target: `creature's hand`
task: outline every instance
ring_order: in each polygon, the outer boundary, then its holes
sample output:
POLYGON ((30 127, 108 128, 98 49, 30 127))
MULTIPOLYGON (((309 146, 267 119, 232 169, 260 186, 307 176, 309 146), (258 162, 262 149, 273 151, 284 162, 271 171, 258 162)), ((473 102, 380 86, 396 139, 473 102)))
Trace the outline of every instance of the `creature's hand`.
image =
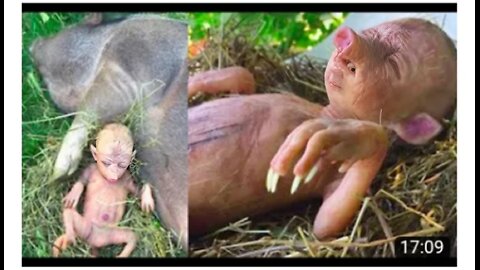
POLYGON ((295 177, 291 190, 291 194, 295 192, 303 179, 307 183, 313 179, 318 169, 316 165, 318 161, 323 157, 333 163, 340 161, 339 173, 344 173, 357 161, 370 157, 380 149, 388 142, 387 135, 384 128, 380 125, 371 122, 356 120, 343 120, 313 119, 303 123, 291 132, 274 157, 271 162, 271 167, 268 173, 267 180, 267 190, 271 192, 275 192, 277 183, 280 176, 286 175, 296 159, 301 155, 293 170, 295 177))
POLYGON ((76 207, 78 203, 84 187, 82 183, 77 182, 68 194, 62 199, 65 208, 76 208, 76 207))
POLYGON ((149 213, 153 211, 154 209, 154 201, 150 185, 146 184, 143 189, 141 196, 141 208, 144 212, 149 213))

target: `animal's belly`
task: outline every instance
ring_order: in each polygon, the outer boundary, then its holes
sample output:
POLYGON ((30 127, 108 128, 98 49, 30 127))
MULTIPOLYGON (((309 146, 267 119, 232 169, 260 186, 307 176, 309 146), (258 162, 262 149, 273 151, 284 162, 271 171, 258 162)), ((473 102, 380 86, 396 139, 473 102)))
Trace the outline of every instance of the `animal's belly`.
POLYGON ((290 191, 293 175, 289 175, 280 179, 277 191, 273 194, 266 192, 265 181, 271 159, 290 132, 304 121, 318 116, 322 107, 292 96, 273 94, 236 97, 213 101, 189 110, 189 230, 191 237, 203 233, 245 216, 253 216, 303 200, 319 196, 322 187, 317 184, 330 172, 320 172, 312 182, 303 186, 292 196, 290 191))
POLYGON ((124 212, 125 206, 125 200, 106 200, 103 198, 90 198, 86 202, 84 208, 84 218, 87 220, 99 225, 115 224, 121 221, 124 212))

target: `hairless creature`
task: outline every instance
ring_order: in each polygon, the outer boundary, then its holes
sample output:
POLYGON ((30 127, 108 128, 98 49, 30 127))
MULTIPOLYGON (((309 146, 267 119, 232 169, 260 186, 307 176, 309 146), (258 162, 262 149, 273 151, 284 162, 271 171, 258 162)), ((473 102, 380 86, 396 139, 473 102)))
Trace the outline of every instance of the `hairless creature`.
MULTIPOLYGON (((314 234, 319 238, 334 236, 346 228, 359 208, 363 198, 382 163, 388 148, 388 130, 392 130, 402 139, 411 144, 425 144, 442 130, 440 121, 456 101, 456 48, 440 28, 430 22, 419 19, 403 19, 384 23, 357 33, 345 27, 337 31, 334 40, 335 50, 329 59, 325 74, 325 84, 330 103, 326 108, 287 94, 263 94, 230 97, 207 102, 188 110, 189 211, 189 231, 191 237, 205 233, 242 217, 258 215, 293 203, 315 198, 324 198, 314 222, 314 234)), ((245 75, 249 72, 239 66, 192 76, 189 82, 189 93, 223 91, 252 93, 254 88, 253 76, 245 75)))
POLYGON ((133 231, 127 228, 121 228, 116 225, 121 219, 125 210, 125 205, 127 194, 132 193, 140 197, 142 210, 149 212, 154 209, 154 202, 150 185, 145 183, 141 191, 137 189, 133 179, 127 169, 135 154, 133 150, 133 140, 128 128, 120 124, 108 124, 97 135, 96 146, 90 145, 92 154, 96 162, 85 169, 70 191, 64 198, 64 204, 63 219, 66 232, 55 240, 52 254, 56 257, 79 237, 87 242, 92 247, 92 256, 97 256, 99 247, 114 244, 125 244, 124 250, 117 257, 128 257, 135 247, 137 238, 133 231), (86 186, 83 216, 77 212, 76 207, 86 186))
POLYGON ((51 179, 57 179, 70 175, 77 170, 92 124, 104 124, 120 120, 132 109, 134 118, 132 130, 137 152, 136 156, 141 162, 138 178, 150 184, 155 197, 155 211, 164 223, 178 235, 184 248, 188 246, 187 201, 187 84, 188 79, 186 62, 188 35, 186 24, 178 21, 166 19, 153 15, 139 15, 107 21, 99 14, 94 13, 86 17, 85 21, 70 27, 51 37, 38 39, 31 47, 32 56, 48 88, 49 93, 54 103, 64 112, 76 112, 72 125, 64 138, 55 163, 51 179))

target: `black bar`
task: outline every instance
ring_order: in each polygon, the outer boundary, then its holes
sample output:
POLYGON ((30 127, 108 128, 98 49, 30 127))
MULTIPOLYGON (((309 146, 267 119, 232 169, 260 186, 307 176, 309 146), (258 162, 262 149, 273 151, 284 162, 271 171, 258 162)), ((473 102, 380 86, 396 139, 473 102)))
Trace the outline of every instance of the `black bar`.
POLYGON ((276 259, 270 258, 234 259, 236 258, 128 258, 124 259, 114 258, 88 258, 84 259, 72 258, 22 258, 22 266, 114 266, 118 267, 127 266, 275 266, 279 267, 296 266, 415 266, 419 267, 436 266, 457 266, 457 258, 437 258, 433 259, 425 258, 345 258, 340 259, 320 258, 304 258, 300 259, 288 258, 280 258, 276 259))
POLYGON ((83 3, 22 3, 22 12, 117 12, 457 12, 457 3, 247 3, 150 3, 83 3))

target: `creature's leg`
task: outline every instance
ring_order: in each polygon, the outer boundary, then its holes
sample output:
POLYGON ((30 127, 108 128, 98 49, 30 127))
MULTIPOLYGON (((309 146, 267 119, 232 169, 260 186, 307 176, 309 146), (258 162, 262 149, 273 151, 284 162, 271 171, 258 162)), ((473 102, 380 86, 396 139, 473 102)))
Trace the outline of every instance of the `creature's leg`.
POLYGON ((94 257, 98 257, 99 255, 99 249, 95 247, 91 247, 91 256, 94 257))
POLYGON ((77 236, 84 239, 90 234, 91 230, 91 225, 87 222, 84 219, 75 209, 64 209, 63 216, 65 229, 66 233, 58 237, 54 243, 53 252, 53 257, 58 257, 61 251, 66 249, 70 243, 75 243, 75 239, 77 236))
POLYGON ((81 115, 77 115, 74 120, 69 130, 64 138, 59 152, 56 159, 52 175, 50 179, 52 181, 60 178, 66 175, 71 175, 77 168, 81 159, 82 155, 82 151, 87 144, 88 138, 88 128, 87 117, 82 117, 81 115))
POLYGON ((255 92, 255 83, 253 75, 246 69, 242 67, 235 66, 218 70, 213 70, 204 72, 200 72, 189 78, 188 89, 188 96, 190 97, 199 92, 204 92, 213 94, 225 91, 226 92, 251 94, 255 92))
POLYGON ((108 227, 104 227, 94 226, 91 234, 87 240, 91 246, 95 248, 99 248, 108 245, 126 244, 122 252, 116 257, 128 257, 134 249, 136 245, 137 239, 136 235, 132 230, 124 228, 108 227))

